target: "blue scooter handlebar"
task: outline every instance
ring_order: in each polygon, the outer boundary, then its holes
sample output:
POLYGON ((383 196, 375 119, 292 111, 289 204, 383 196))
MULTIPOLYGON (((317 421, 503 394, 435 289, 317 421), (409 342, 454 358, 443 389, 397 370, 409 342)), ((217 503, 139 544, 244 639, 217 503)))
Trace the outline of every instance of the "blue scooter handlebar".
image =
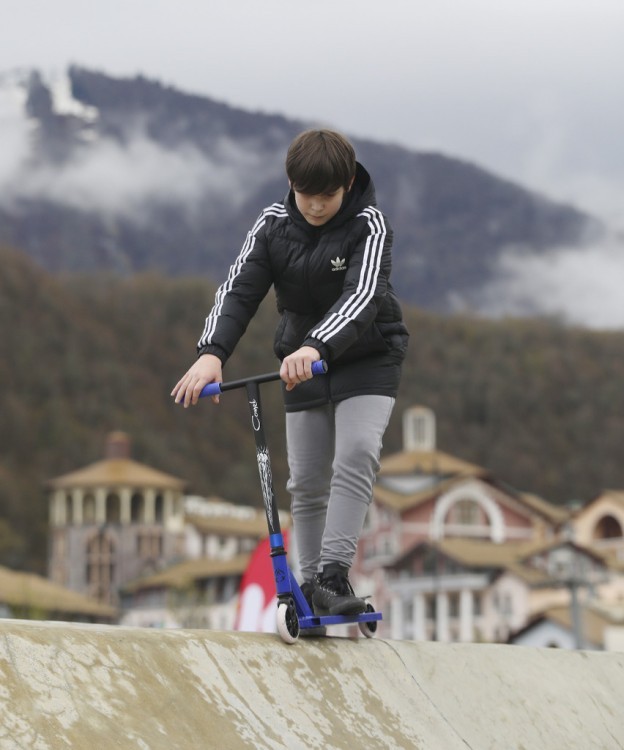
MULTIPOLYGON (((217 395, 225 391, 243 387, 250 382, 263 383, 278 380, 280 379, 279 371, 256 376, 249 378, 220 383, 215 382, 207 384, 200 393, 199 398, 217 395)), ((325 374, 329 368, 324 360, 320 360, 312 363, 312 372, 313 376, 325 374)))

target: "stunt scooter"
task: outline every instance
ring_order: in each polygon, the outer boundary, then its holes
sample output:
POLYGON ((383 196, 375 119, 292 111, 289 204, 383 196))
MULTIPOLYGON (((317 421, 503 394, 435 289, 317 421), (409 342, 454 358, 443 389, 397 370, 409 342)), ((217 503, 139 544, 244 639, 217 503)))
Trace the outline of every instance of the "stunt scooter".
MULTIPOLYGON (((200 397, 213 396, 229 390, 246 388, 253 432, 255 438, 257 462, 269 534, 270 551, 278 600, 277 609, 277 630, 284 643, 291 644, 296 643, 301 630, 321 628, 333 624, 356 623, 364 636, 373 637, 377 628, 377 622, 383 618, 368 602, 366 612, 358 615, 315 615, 287 563, 274 489, 270 459, 263 425, 260 398, 260 384, 281 379, 278 371, 252 377, 221 383, 210 383, 203 388, 200 397)), ((317 376, 328 372, 325 361, 316 361, 312 367, 313 375, 317 376)))

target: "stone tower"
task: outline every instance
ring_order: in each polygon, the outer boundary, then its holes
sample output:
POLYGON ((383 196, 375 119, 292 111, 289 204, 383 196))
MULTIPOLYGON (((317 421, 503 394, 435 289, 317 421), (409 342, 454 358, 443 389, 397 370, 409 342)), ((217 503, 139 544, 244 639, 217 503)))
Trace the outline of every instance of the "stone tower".
POLYGON ((130 459, 130 439, 124 432, 113 432, 108 435, 104 459, 75 471, 48 481, 50 530, 49 579, 69 588, 115 606, 118 602, 118 590, 128 582, 180 559, 184 552, 184 538, 183 481, 130 459))

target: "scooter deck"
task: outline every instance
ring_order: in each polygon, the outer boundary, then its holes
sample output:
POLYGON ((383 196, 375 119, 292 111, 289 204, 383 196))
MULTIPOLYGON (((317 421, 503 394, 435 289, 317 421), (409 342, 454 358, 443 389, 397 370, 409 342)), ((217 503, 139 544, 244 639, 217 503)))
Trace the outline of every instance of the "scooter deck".
POLYGON ((382 612, 367 612, 357 615, 324 615, 320 616, 314 615, 306 616, 301 614, 298 618, 299 625, 301 629, 313 628, 330 625, 339 624, 355 624, 365 622, 381 621, 382 617, 382 612))
POLYGON ((289 598, 293 600, 300 629, 318 628, 323 626, 341 624, 354 624, 375 622, 382 620, 382 613, 373 610, 371 606, 363 613, 348 615, 318 615, 313 612, 309 603, 305 597, 292 571, 285 561, 284 557, 279 560, 274 558, 274 564, 283 571, 284 575, 276 575, 276 582, 279 577, 287 583, 280 587, 279 597, 282 601, 289 598))

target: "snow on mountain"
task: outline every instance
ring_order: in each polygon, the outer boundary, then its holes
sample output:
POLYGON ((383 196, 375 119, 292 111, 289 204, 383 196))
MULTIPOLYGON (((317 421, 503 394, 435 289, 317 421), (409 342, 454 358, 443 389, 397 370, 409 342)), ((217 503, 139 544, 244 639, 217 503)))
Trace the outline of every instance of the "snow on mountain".
POLYGON ((50 77, 44 77, 44 81, 50 91, 52 99, 52 109, 55 114, 62 115, 67 115, 77 117, 87 122, 93 122, 97 120, 99 114, 97 108, 86 104, 78 99, 73 95, 71 81, 69 74, 66 72, 50 77))

